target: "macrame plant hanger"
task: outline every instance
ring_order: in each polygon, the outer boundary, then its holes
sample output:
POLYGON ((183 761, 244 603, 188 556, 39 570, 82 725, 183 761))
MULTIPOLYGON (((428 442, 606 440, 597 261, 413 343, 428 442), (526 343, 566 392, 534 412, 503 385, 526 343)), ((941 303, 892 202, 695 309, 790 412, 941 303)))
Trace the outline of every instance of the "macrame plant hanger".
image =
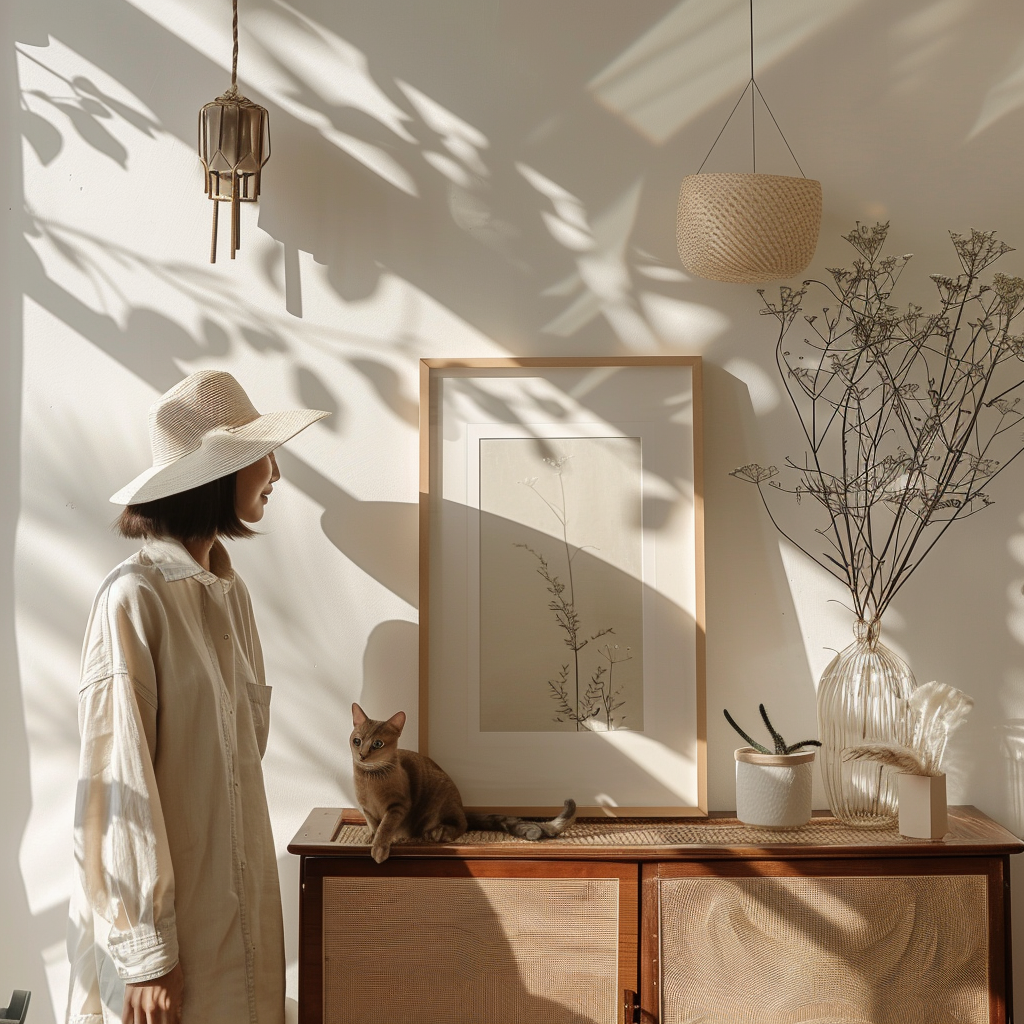
POLYGON ((800 164, 755 79, 753 0, 749 0, 750 48, 750 78, 696 173, 682 179, 677 210, 677 244, 681 261, 693 274, 713 280, 738 283, 755 283, 791 277, 805 270, 813 257, 821 224, 822 194, 820 181, 806 178, 800 164), (751 100, 752 173, 702 173, 705 164, 749 91, 751 100), (800 178, 756 172, 756 100, 759 96, 801 174, 800 178))
POLYGON ((232 0, 232 32, 233 40, 231 85, 224 93, 203 107, 199 116, 199 154, 203 164, 206 195, 214 202, 210 262, 216 262, 219 206, 221 202, 230 202, 231 218, 231 234, 230 255, 233 260, 240 245, 240 202, 257 202, 260 192, 261 171, 270 156, 269 116, 267 110, 239 93, 237 85, 238 37, 238 0, 232 0))

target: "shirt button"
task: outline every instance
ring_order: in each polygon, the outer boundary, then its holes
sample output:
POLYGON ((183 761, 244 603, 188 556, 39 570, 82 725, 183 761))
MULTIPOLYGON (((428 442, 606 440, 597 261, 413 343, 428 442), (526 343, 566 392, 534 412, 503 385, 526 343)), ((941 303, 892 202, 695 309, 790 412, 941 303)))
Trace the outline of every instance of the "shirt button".
POLYGON ((223 637, 224 640, 228 640, 230 639, 230 635, 228 634, 224 634, 223 637))

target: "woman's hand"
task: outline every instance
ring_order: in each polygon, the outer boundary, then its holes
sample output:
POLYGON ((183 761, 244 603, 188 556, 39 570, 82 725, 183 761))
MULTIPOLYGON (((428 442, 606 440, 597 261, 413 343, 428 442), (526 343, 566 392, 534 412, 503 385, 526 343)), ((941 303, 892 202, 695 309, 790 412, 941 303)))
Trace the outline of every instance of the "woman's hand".
POLYGON ((147 982, 126 984, 122 1020, 123 1024, 179 1024, 181 1018, 184 981, 180 962, 167 974, 147 982))

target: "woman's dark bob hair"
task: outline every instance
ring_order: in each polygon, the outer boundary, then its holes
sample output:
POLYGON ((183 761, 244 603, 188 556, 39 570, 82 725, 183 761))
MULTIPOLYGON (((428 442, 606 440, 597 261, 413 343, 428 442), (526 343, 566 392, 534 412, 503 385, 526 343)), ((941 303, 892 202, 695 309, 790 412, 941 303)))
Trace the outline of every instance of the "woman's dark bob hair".
POLYGON ((147 502, 126 506, 115 523, 115 529, 125 538, 146 538, 171 537, 182 542, 198 542, 216 537, 235 538, 247 538, 256 534, 239 519, 235 509, 236 473, 231 473, 195 488, 147 502))

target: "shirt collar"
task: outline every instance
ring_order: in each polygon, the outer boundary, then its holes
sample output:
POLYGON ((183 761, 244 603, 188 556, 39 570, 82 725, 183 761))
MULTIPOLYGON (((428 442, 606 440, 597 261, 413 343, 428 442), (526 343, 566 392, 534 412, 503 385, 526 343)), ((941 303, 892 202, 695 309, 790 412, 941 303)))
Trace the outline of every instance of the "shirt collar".
POLYGON ((165 580, 172 581, 195 577, 200 583, 211 585, 219 580, 223 584, 225 592, 234 584, 235 576, 227 550, 220 540, 215 540, 210 553, 210 572, 199 565, 180 541, 167 537, 149 539, 142 549, 144 555, 162 574, 165 580))

